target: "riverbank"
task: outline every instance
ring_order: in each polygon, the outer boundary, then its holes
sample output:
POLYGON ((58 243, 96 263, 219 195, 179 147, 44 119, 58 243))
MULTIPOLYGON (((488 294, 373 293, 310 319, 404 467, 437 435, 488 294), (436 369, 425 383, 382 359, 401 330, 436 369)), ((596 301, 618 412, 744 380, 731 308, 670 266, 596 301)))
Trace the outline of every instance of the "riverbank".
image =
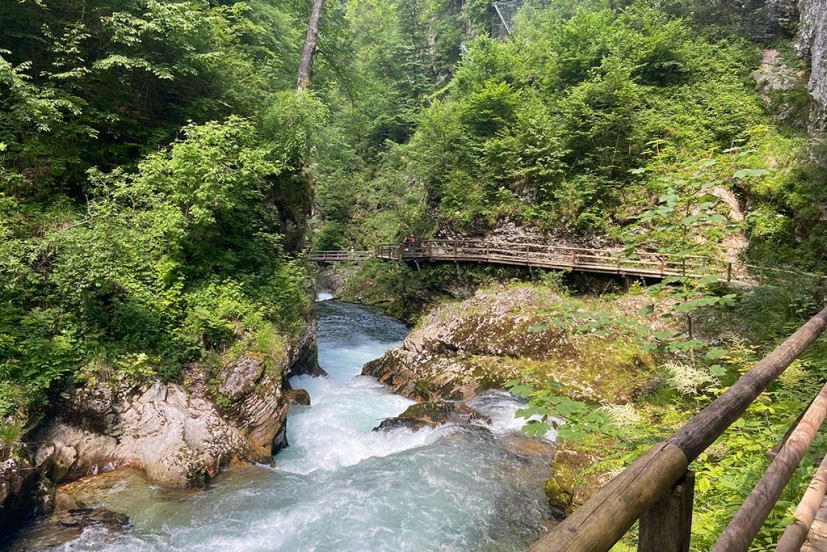
MULTIPOLYGON (((56 509, 58 516, 81 507, 70 500, 59 500, 56 486, 105 473, 123 470, 137 470, 150 484, 169 489, 204 486, 230 465, 249 463, 271 463, 273 454, 286 444, 285 420, 292 395, 287 379, 292 375, 307 373, 319 374, 315 336, 316 322, 311 318, 299 336, 277 336, 265 347, 238 335, 236 345, 219 357, 184 367, 176 380, 164 380, 148 370, 110 376, 101 367, 83 384, 56 397, 48 416, 20 442, 5 451, 9 458, 2 464, 0 495, 3 534, 13 532, 36 515, 49 514, 56 509)), ((71 522, 75 526, 96 525, 101 520, 88 516, 71 522)))
POLYGON ((70 508, 80 513, 38 525, 17 547, 39 549, 59 532, 68 533, 74 546, 101 550, 174 548, 183 550, 224 549, 255 549, 266 541, 268 549, 283 550, 323 549, 397 551, 402 549, 523 550, 543 534, 549 516, 542 488, 552 453, 551 443, 522 436, 514 413, 525 402, 501 391, 484 392, 468 404, 480 417, 446 425, 428 424, 415 431, 405 426, 373 431, 385 419, 398 416, 414 402, 392 393, 375 379, 359 375, 363 364, 402 342, 409 328, 373 309, 350 304, 325 301, 319 303, 319 360, 328 377, 301 375, 290 377, 290 385, 308 390, 312 406, 293 404, 288 415, 287 438, 290 445, 275 456, 275 466, 237 466, 210 482, 205 491, 169 491, 150 484, 140 472, 125 470, 85 479, 62 488, 59 498, 65 517, 70 508), (79 526, 86 506, 127 516, 131 522, 126 531, 116 524, 120 518, 107 515, 85 528, 79 526), (71 532, 60 522, 76 524, 71 532))

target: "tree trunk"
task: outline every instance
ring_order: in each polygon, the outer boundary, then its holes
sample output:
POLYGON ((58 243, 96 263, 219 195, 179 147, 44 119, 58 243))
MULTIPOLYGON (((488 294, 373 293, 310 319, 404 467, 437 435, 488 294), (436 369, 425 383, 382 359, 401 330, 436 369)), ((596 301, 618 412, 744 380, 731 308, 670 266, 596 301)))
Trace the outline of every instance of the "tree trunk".
POLYGON ((297 91, 301 92, 309 88, 311 82, 311 78, 313 59, 316 49, 319 27, 324 0, 314 0, 311 16, 308 26, 307 33, 300 61, 297 83, 297 91))

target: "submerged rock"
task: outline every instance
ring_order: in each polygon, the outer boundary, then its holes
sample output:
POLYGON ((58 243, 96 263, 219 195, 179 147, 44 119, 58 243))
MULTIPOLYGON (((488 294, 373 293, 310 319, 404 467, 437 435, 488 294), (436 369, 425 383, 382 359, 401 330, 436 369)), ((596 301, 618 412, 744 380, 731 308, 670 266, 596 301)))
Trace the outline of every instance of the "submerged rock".
MULTIPOLYGON (((101 506, 95 494, 104 495, 112 492, 112 487, 120 482, 120 478, 103 477, 83 480, 58 490, 56 511, 51 515, 41 519, 15 542, 11 550, 16 552, 51 549, 56 548, 78 538, 83 531, 95 529, 112 533, 124 531, 130 528, 132 524, 128 515, 101 506)), ((122 472, 126 478, 135 478, 128 472, 122 472)))
POLYGON ((290 403, 291 404, 295 404, 303 406, 311 406, 311 401, 309 393, 304 389, 291 389, 287 391, 287 397, 290 403))
POLYGON ((446 401, 431 401, 412 405, 398 416, 385 419, 373 431, 377 431, 406 428, 416 431, 424 427, 431 427, 446 424, 466 425, 477 422, 491 424, 490 418, 479 413, 462 402, 446 401))

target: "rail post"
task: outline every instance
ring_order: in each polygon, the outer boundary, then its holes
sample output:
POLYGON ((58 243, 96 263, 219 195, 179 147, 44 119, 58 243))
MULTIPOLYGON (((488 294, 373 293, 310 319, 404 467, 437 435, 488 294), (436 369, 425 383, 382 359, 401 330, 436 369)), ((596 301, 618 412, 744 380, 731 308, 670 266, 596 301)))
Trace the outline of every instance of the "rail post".
POLYGON ((695 473, 690 470, 683 477, 651 507, 640 517, 638 548, 638 552, 688 552, 690 544, 694 494, 695 473))
POLYGON ((662 256, 660 258, 660 268, 659 268, 661 277, 662 276, 664 276, 666 258, 662 256))
POLYGON ((682 257, 681 262, 681 270, 682 276, 686 276, 686 258, 684 257, 682 257))
POLYGON ((727 267, 727 282, 731 282, 732 278, 732 262, 728 262, 727 267))

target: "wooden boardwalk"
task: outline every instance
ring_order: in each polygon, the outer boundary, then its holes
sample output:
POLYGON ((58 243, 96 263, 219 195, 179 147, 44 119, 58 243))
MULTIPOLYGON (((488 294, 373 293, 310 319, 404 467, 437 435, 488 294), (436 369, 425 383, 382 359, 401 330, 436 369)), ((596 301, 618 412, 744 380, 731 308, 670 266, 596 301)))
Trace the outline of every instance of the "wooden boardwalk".
POLYGON ((733 279, 733 267, 724 263, 712 264, 708 258, 699 256, 680 256, 650 253, 639 253, 629 257, 620 249, 598 249, 527 243, 497 242, 482 240, 433 240, 412 246, 395 244, 377 246, 376 257, 380 259, 403 262, 471 262, 577 271, 590 273, 624 275, 660 279, 671 276, 716 274, 720 277, 733 279))
POLYGON ((308 260, 319 263, 324 264, 340 262, 362 262, 375 257, 373 253, 369 251, 335 250, 327 250, 323 251, 314 251, 308 253, 308 260))
POLYGON ((342 262, 362 262, 374 258, 387 261, 417 264, 440 262, 465 263, 481 263, 530 267, 599 274, 607 274, 652 279, 682 276, 698 277, 715 276, 720 280, 751 287, 762 284, 767 276, 808 277, 817 278, 827 284, 827 277, 784 269, 759 267, 700 256, 686 256, 644 252, 637 252, 629 256, 622 248, 582 248, 556 245, 485 240, 459 239, 455 240, 430 240, 414 244, 389 244, 376 246, 375 251, 334 250, 309 252, 307 258, 311 261, 323 264, 342 262))

